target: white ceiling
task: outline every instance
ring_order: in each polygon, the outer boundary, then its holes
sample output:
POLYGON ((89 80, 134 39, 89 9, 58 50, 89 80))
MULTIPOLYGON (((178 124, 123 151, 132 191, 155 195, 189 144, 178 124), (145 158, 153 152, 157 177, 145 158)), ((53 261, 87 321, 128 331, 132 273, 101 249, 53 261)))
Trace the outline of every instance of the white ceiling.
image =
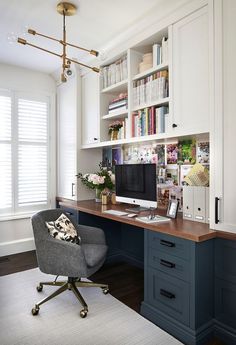
MULTIPOLYGON (((61 48, 60 44, 40 37, 27 34, 24 36, 25 27, 29 27, 41 33, 60 39, 62 38, 62 17, 56 12, 56 5, 61 1, 53 0, 0 0, 0 63, 5 63, 24 67, 45 72, 50 73, 58 69, 61 63, 61 59, 31 47, 9 42, 7 38, 11 33, 24 38, 34 44, 61 54, 61 48)), ((164 0, 71 0, 78 8, 76 15, 67 18, 67 41, 74 44, 91 49, 100 50, 110 41, 136 23, 141 18, 151 12, 153 8, 164 0)), ((83 59, 84 53, 74 49, 68 51, 68 57, 83 59)))

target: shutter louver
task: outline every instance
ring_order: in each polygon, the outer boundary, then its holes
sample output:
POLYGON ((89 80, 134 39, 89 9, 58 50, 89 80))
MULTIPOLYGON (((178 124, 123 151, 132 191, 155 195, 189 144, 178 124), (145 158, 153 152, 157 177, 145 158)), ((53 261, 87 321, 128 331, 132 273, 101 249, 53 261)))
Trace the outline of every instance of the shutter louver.
POLYGON ((12 207, 12 173, 11 152, 11 97, 9 96, 0 95, 0 210, 8 209, 12 207))
POLYGON ((18 151, 18 207, 43 204, 47 204, 48 194, 48 176, 47 153, 47 115, 48 111, 46 102, 38 102, 20 98, 18 101, 18 138, 19 142, 18 151))

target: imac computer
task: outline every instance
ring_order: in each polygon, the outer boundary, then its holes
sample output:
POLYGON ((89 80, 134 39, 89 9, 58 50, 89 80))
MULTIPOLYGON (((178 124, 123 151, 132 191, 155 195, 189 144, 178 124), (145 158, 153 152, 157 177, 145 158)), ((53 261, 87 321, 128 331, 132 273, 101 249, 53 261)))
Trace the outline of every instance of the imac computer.
POLYGON ((116 199, 118 202, 122 202, 130 204, 137 205, 137 207, 128 209, 129 211, 138 212, 145 209, 157 208, 156 170, 156 164, 124 164, 120 165, 115 165, 115 177, 116 195, 116 199))

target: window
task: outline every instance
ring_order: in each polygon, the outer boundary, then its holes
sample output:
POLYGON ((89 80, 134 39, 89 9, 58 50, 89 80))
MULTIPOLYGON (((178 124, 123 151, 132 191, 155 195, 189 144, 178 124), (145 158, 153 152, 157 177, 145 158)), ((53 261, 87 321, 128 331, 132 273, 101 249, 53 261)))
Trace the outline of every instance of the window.
POLYGON ((0 215, 14 215, 37 210, 45 208, 49 206, 49 190, 48 186, 49 174, 49 125, 49 103, 47 98, 35 98, 14 93, 0 91, 0 96, 0 215))

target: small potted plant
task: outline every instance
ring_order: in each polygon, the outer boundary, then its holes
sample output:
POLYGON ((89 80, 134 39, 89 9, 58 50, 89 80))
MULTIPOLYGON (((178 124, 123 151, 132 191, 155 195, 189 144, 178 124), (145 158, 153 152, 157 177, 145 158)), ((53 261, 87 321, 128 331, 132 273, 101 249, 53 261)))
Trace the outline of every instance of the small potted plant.
POLYGON ((115 121, 109 125, 109 133, 111 136, 111 140, 117 140, 118 138, 119 129, 123 127, 123 123, 121 121, 117 120, 118 121, 115 121))
POLYGON ((104 191, 110 191, 114 189, 114 185, 115 177, 111 170, 104 169, 100 162, 99 167, 99 171, 95 173, 85 173, 87 174, 78 173, 77 177, 81 179, 81 181, 84 185, 90 189, 94 189, 96 193, 95 197, 95 201, 97 202, 101 202, 101 193, 104 191))

